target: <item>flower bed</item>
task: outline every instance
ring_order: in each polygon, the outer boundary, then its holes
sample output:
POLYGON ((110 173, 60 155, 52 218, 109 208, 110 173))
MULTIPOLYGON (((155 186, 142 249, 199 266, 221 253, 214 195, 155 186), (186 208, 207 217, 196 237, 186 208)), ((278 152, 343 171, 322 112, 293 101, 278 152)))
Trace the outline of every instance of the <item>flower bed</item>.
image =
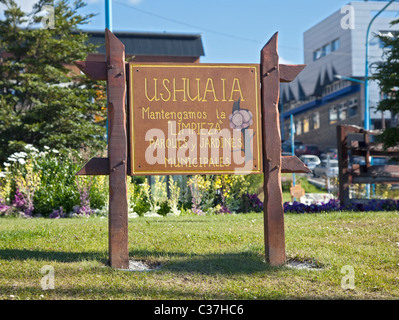
POLYGON ((399 200, 385 199, 375 199, 363 201, 354 201, 349 205, 341 205, 339 200, 332 199, 326 203, 323 203, 319 205, 315 204, 308 205, 304 204, 294 201, 293 203, 285 202, 284 205, 284 212, 299 213, 315 213, 337 211, 355 211, 359 212, 376 211, 392 211, 399 210, 399 200))

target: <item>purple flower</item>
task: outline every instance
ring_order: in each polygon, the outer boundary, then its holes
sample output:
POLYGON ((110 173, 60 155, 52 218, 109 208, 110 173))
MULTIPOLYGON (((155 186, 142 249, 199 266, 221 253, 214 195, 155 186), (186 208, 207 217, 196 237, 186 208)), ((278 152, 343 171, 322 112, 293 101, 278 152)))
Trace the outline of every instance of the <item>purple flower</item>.
POLYGON ((73 207, 73 211, 75 214, 82 215, 86 215, 86 216, 90 215, 95 212, 93 209, 91 209, 89 205, 77 205, 73 207))
POLYGON ((58 209, 60 210, 53 210, 53 211, 49 216, 49 218, 58 219, 64 217, 64 214, 62 206, 58 209))
POLYGON ((392 200, 388 199, 384 200, 379 200, 373 199, 363 203, 354 201, 349 204, 345 206, 341 205, 339 200, 331 199, 329 202, 318 205, 315 204, 307 205, 296 202, 294 202, 291 204, 287 202, 283 204, 284 212, 307 213, 327 212, 334 211, 351 211, 358 212, 381 211, 391 211, 399 209, 399 201, 392 200))
POLYGON ((206 215, 205 212, 203 212, 200 208, 194 207, 191 208, 192 212, 198 215, 206 215))
POLYGON ((5 199, 0 199, 0 212, 6 212, 10 207, 7 205, 6 204, 4 200, 5 199))
POLYGON ((231 212, 227 206, 223 205, 218 211, 218 214, 223 214, 228 213, 230 214, 231 212))
POLYGON ((26 202, 22 193, 18 191, 20 190, 17 188, 12 205, 16 207, 16 208, 20 208, 20 209, 24 208, 26 202))

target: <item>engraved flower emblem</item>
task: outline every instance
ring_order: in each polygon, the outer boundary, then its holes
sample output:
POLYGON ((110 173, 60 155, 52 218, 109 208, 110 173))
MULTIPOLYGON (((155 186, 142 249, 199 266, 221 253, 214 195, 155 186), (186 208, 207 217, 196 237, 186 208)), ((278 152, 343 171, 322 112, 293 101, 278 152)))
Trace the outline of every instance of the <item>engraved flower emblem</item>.
POLYGON ((238 129, 240 130, 248 128, 253 122, 252 118, 253 118, 252 112, 248 110, 244 109, 240 109, 233 111, 233 112, 229 117, 230 123, 230 127, 233 129, 238 129))

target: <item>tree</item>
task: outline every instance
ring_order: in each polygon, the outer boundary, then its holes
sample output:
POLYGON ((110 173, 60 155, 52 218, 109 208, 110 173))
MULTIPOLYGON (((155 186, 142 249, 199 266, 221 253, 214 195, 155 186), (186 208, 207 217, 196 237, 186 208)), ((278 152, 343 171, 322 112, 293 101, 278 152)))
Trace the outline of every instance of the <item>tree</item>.
MULTIPOLYGON (((391 122, 399 113, 399 36, 393 32, 394 36, 390 35, 380 35, 379 37, 382 41, 384 45, 383 61, 378 66, 375 74, 373 78, 379 82, 381 92, 383 93, 383 97, 378 106, 377 110, 382 111, 391 111, 391 122)), ((380 141, 383 142, 386 148, 398 145, 399 143, 399 127, 396 125, 385 129, 382 135, 379 136, 380 141)), ((399 24, 399 20, 391 21, 391 25, 399 24)))
POLYGON ((86 5, 81 0, 77 0, 70 4, 68 0, 39 0, 30 14, 23 12, 14 0, 0 0, 5 7, 4 18, 0 23, 0 163, 7 159, 8 155, 20 150, 26 144, 31 144, 40 149, 45 146, 58 149, 70 148, 77 150, 89 147, 93 152, 105 147, 106 143, 104 139, 105 131, 104 119, 105 115, 104 83, 92 81, 72 68, 74 60, 85 60, 87 54, 95 51, 95 46, 88 43, 88 36, 77 28, 87 23, 93 15, 80 15, 77 11, 86 5), (54 9, 54 28, 45 28, 37 23, 42 22, 45 5, 54 9))

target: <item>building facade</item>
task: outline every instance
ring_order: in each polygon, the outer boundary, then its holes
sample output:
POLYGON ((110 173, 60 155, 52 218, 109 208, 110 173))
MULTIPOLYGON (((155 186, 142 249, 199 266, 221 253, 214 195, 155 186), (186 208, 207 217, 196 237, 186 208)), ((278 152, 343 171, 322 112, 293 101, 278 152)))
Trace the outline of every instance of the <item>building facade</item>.
MULTIPOLYGON (((200 63, 200 56, 204 56, 204 51, 201 34, 183 34, 161 33, 125 32, 114 32, 115 35, 125 46, 126 57, 128 61, 137 62, 160 62, 165 63, 169 62, 178 63, 200 63)), ((101 61, 105 59, 105 35, 103 31, 87 31, 90 42, 99 46, 96 54, 90 54, 86 60, 92 60, 101 61)))
MULTIPOLYGON (((366 35, 369 24, 372 19, 388 2, 380 1, 366 1, 364 2, 351 2, 308 30, 304 34, 304 62, 307 66, 293 82, 281 85, 280 96, 280 107, 282 139, 289 139, 291 132, 291 114, 295 128, 295 140, 308 144, 317 144, 321 150, 336 148, 336 124, 352 124, 364 127, 364 87, 366 52, 366 35)), ((369 77, 372 76, 373 69, 379 61, 383 60, 383 51, 382 44, 376 35, 380 34, 388 34, 394 36, 399 30, 399 26, 391 26, 390 21, 399 18, 399 3, 394 2, 374 20, 370 30, 368 59, 369 63, 369 77)), ((390 125, 391 116, 389 112, 377 112, 376 108, 381 96, 377 81, 369 81, 369 89, 370 97, 369 101, 371 122, 370 129, 378 129, 390 125)))

